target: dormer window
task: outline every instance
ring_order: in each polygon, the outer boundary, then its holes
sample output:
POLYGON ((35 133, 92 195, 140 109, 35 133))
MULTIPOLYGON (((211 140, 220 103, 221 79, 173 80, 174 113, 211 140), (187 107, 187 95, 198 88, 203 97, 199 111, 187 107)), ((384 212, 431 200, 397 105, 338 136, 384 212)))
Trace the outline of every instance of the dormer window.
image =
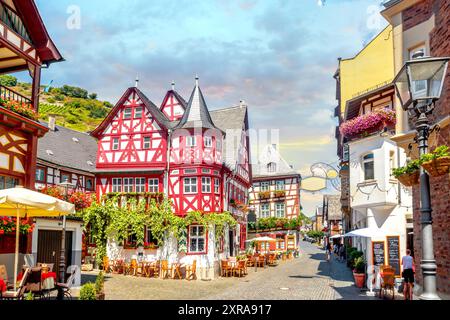
POLYGON ((212 147, 212 138, 210 137, 204 137, 204 147, 212 147))
POLYGON ((267 167, 267 171, 270 172, 276 172, 276 163, 272 162, 268 164, 267 167))
POLYGON ((141 107, 137 107, 135 110, 135 114, 134 118, 138 119, 142 118, 142 114, 143 108, 141 107))
POLYGON ((124 111, 124 119, 131 119, 132 113, 132 109, 130 108, 125 108, 124 111))
POLYGON ((363 171, 364 175, 364 179, 365 181, 369 180, 373 180, 375 178, 374 173, 374 155, 373 153, 369 153, 363 157, 362 164, 363 171))
POLYGON ((187 136, 186 139, 186 147, 195 147, 196 145, 196 137, 194 136, 187 136))

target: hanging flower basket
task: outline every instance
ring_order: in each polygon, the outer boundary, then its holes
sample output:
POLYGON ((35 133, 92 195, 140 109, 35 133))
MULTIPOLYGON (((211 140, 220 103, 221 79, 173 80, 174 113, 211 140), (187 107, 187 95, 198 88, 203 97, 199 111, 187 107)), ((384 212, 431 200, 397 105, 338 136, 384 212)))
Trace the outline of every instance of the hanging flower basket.
POLYGON ((436 177, 444 175, 448 173, 449 173, 450 163, 450 157, 442 157, 434 159, 433 160, 422 163, 422 166, 431 176, 436 177))
POLYGON ((407 187, 411 187, 415 185, 419 184, 419 180, 420 176, 419 171, 416 171, 412 173, 406 173, 401 175, 397 177, 398 181, 403 185, 407 187))

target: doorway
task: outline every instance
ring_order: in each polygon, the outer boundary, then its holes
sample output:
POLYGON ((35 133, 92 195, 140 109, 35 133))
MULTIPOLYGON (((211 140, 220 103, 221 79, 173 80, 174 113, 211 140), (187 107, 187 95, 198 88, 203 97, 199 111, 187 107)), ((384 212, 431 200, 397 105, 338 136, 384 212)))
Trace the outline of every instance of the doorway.
MULTIPOLYGON (((48 230, 39 230, 38 233, 37 259, 37 263, 54 263, 53 271, 59 276, 59 265, 60 259, 61 243, 62 231, 48 230)), ((66 268, 72 264, 72 241, 73 231, 66 231, 65 240, 65 262, 66 268)))
POLYGON ((234 232, 235 231, 231 230, 229 232, 229 242, 230 256, 234 256, 234 232))

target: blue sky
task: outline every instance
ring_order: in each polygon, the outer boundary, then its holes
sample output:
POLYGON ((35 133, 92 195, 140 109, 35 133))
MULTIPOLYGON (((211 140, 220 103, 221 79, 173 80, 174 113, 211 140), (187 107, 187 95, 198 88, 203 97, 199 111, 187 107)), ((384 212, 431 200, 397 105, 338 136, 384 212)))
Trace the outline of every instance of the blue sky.
MULTIPOLYGON (((175 80, 177 91, 187 99, 193 87, 195 74, 199 75, 202 89, 210 110, 237 105, 242 98, 249 106, 250 126, 257 129, 279 129, 280 149, 286 160, 306 177, 310 165, 316 162, 336 163, 336 145, 334 139, 334 127, 333 110, 336 105, 334 75, 338 57, 351 57, 387 24, 375 11, 379 11, 381 0, 326 0, 323 6, 318 5, 318 0, 143 0, 92 0, 88 1, 68 0, 50 1, 36 0, 50 34, 66 61, 53 65, 43 72, 43 85, 52 80, 55 87, 65 84, 80 86, 98 94, 100 98, 115 103, 127 87, 132 86, 137 74, 140 79, 140 87, 155 104, 159 105, 171 82, 175 80), (67 22, 73 21, 73 5, 79 12, 80 28, 67 28, 67 22)), ((322 196, 302 193, 305 212, 310 215, 319 202, 322 196)), ((254 146, 253 156, 258 152, 254 146)))

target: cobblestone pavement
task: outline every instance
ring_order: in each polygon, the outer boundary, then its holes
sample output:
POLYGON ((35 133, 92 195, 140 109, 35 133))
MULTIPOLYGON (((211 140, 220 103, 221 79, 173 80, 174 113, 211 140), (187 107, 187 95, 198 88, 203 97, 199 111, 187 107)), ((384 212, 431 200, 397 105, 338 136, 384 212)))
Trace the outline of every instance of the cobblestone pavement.
MULTIPOLYGON (((256 273, 253 268, 249 268, 249 274, 243 278, 220 278, 210 281, 163 280, 119 275, 106 275, 105 287, 106 299, 159 300, 172 299, 205 300, 209 299, 226 300, 252 300, 259 299, 268 300, 272 299, 285 300, 289 299, 308 300, 363 299, 378 299, 373 297, 369 297, 354 286, 352 274, 345 264, 334 260, 330 262, 325 261, 324 251, 313 244, 301 242, 301 256, 290 261, 282 262, 276 267, 259 268, 256 273)), ((83 282, 95 281, 95 273, 83 273, 83 282)))

